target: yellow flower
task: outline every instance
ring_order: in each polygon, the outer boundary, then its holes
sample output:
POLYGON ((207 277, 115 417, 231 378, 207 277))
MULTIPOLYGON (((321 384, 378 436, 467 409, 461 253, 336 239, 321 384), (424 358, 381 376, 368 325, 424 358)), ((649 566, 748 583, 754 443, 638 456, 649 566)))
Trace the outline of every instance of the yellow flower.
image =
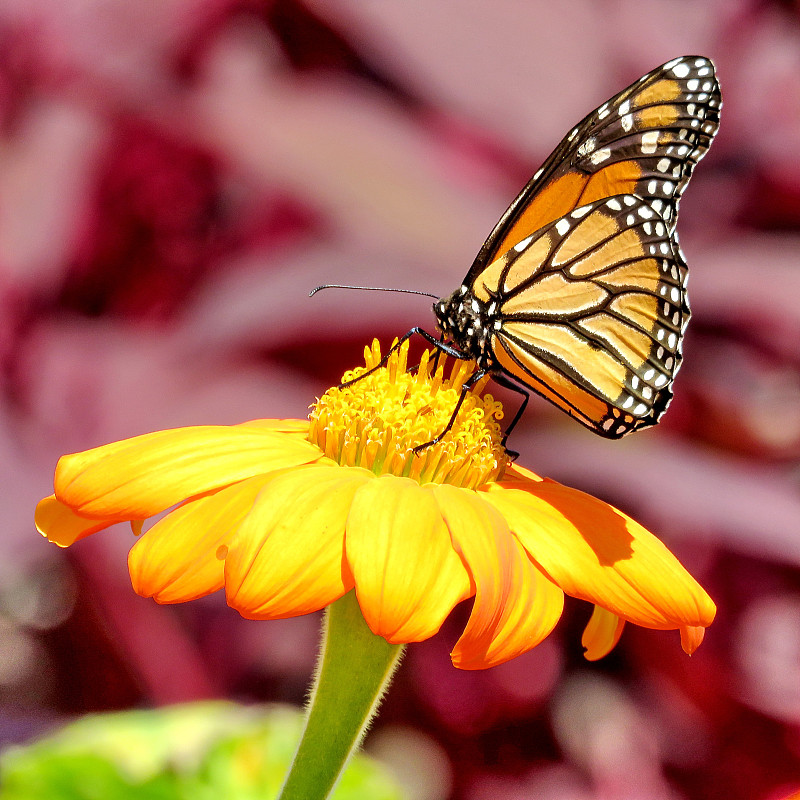
MULTIPOLYGON (((129 552, 129 567, 134 590, 163 604, 191 600, 225 587, 228 604, 249 619, 279 619, 321 609, 353 589, 370 630, 393 643, 421 641, 435 634, 456 603, 474 596, 471 616, 451 655, 455 666, 472 670, 499 664, 534 647, 548 635, 562 614, 565 593, 597 606, 583 636, 587 659, 599 658, 615 646, 626 620, 651 629, 679 629, 684 650, 692 653, 716 613, 712 600, 657 538, 620 511, 588 495, 508 464, 501 440, 502 407, 478 385, 468 394, 454 428, 442 441, 415 454, 411 448, 434 438, 446 425, 463 384, 475 365, 457 361, 446 378, 443 358, 435 368, 426 352, 417 371, 407 371, 405 345, 382 367, 348 387, 331 389, 313 407, 310 420, 257 420, 234 426, 204 426, 158 431, 60 458, 56 469, 54 494, 37 504, 36 527, 55 544, 65 546, 120 521, 128 521, 139 534, 145 520, 172 509, 149 528, 129 552)), ((346 381, 380 362, 380 347, 366 348, 366 367, 344 375, 346 381)))

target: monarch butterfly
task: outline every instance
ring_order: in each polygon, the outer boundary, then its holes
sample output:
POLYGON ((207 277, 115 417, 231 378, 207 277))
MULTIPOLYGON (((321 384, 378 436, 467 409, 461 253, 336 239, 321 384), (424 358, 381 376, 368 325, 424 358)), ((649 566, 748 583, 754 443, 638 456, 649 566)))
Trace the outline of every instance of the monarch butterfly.
POLYGON ((683 56, 661 65, 593 111, 569 132, 505 212, 485 242, 459 288, 432 306, 441 339, 418 327, 408 332, 396 346, 417 333, 442 352, 476 362, 477 368, 465 385, 447 428, 424 448, 440 440, 448 432, 469 389, 486 374, 525 397, 506 431, 504 441, 525 410, 529 389, 550 401, 596 433, 612 439, 657 423, 671 400, 673 380, 682 360, 681 339, 690 315, 686 291, 687 268, 676 234, 678 203, 695 166, 708 149, 718 128, 721 96, 712 61, 702 56, 683 56))

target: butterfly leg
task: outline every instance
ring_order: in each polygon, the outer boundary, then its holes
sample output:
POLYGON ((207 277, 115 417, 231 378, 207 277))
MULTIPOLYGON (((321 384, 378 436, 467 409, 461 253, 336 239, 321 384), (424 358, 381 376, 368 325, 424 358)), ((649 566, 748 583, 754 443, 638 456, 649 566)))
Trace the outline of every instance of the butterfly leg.
POLYGON ((402 346, 402 344, 416 334, 418 334, 437 350, 437 356, 440 351, 460 360, 467 360, 464 354, 456 348, 444 343, 422 328, 414 327, 401 337, 396 344, 391 347, 378 364, 368 370, 355 378, 340 384, 338 388, 345 388, 357 382, 381 368, 385 366, 392 354, 402 346))
POLYGON ((522 395, 523 399, 513 418, 506 428, 505 432, 501 441, 511 459, 515 461, 519 453, 511 450, 506 447, 506 443, 510 434, 524 414, 530 398, 530 393, 514 382, 510 380, 502 373, 492 373, 492 378, 497 384, 518 394, 522 395))
MULTIPOLYGON (((445 428, 433 439, 425 443, 418 445, 413 448, 413 452, 416 454, 427 448, 440 442, 445 435, 451 430, 457 417, 459 411, 467 395, 473 386, 482 378, 487 374, 487 370, 479 369, 470 376, 462 385, 460 394, 457 403, 445 428)), ((449 354, 453 355, 445 344, 441 349, 449 354)), ((465 360, 463 354, 457 357, 465 360)))

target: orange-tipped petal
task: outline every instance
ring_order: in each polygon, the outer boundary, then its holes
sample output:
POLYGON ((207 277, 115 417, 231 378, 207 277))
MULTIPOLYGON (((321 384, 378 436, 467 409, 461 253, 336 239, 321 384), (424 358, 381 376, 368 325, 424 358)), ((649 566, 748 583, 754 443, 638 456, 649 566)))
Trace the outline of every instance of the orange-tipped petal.
POLYGON ((52 542, 61 547, 67 547, 82 538, 117 523, 125 520, 125 518, 88 519, 80 516, 67 506, 56 499, 55 494, 45 498, 38 503, 35 512, 35 524, 38 531, 52 542))
POLYGON ((689 655, 692 655, 702 642, 705 634, 705 628, 698 626, 685 626, 680 629, 680 633, 682 649, 689 655))
POLYGON ((511 529, 531 556, 566 593, 602 606, 621 617, 642 626, 659 629, 672 629, 687 626, 709 626, 717 610, 708 595, 658 539, 629 517, 611 506, 582 492, 546 480, 541 482, 530 482, 526 489, 490 485, 484 497, 504 515, 511 529))
POLYGON ((361 487, 355 496, 347 523, 346 554, 355 582, 359 604, 370 629, 393 643, 421 641, 435 634, 456 603, 470 595, 472 591, 468 573, 456 552, 433 495, 413 480, 387 475, 378 478, 361 487))
POLYGON ((288 471, 276 477, 267 484, 234 535, 225 563, 225 585, 228 604, 248 619, 274 619, 306 614, 326 606, 350 590, 353 584, 344 560, 344 542, 345 526, 353 496, 360 487, 374 479, 374 474, 362 469, 317 465, 288 471))
POLYGON ((598 660, 608 654, 617 644, 624 628, 625 621, 611 612, 599 606, 595 606, 591 617, 584 631, 581 642, 585 649, 584 656, 588 661, 598 660))
POLYGON ((536 646, 550 633, 560 617, 563 609, 563 592, 544 576, 530 560, 522 547, 511 534, 505 521, 499 513, 475 493, 446 485, 427 485, 427 489, 435 496, 456 548, 466 561, 476 587, 475 602, 466 628, 451 654, 454 665, 462 669, 482 669, 502 663, 536 646))
POLYGON ((128 564, 134 590, 140 595, 153 598, 160 603, 177 603, 202 597, 222 588, 224 580, 224 558, 233 533, 250 510, 257 495, 271 477, 262 475, 227 487, 213 494, 192 500, 174 510, 156 524, 137 542, 129 553, 128 564))
POLYGON ((61 458, 56 468, 55 495, 83 516, 97 517, 148 518, 183 500, 260 474, 315 461, 321 457, 320 449, 300 439, 253 427, 199 426, 160 431, 132 438, 61 458))

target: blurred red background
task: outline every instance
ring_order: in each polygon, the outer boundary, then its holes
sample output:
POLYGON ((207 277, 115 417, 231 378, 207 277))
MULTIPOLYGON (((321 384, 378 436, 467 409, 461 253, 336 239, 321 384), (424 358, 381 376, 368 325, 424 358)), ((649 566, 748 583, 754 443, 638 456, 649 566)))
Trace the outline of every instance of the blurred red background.
POLYGON ((38 538, 32 523, 34 503, 49 492, 58 455, 163 427, 305 414, 309 403, 355 364, 374 335, 386 343, 415 324, 433 326, 428 299, 331 291, 308 299, 308 290, 325 281, 415 288, 447 295, 457 285, 498 216, 567 130, 590 110, 662 61, 685 54, 705 54, 716 61, 724 98, 721 131, 681 203, 680 235, 690 265, 692 313, 674 403, 660 427, 616 443, 599 439, 544 403, 533 401, 512 442, 523 465, 612 501, 659 534, 714 596, 720 613, 697 654, 685 657, 674 634, 628 628, 613 655, 591 666, 582 659, 579 637, 591 609, 574 600, 551 639, 526 656, 484 673, 459 673, 448 662, 460 620, 409 651, 367 746, 416 779, 416 800, 775 799, 800 786, 800 161, 800 15, 791 0, 625 0, 378 2, 351 0, 165 0, 161 2, 6 0, 0 4, 0 474, 3 520, 0 536, 0 744, 22 741, 75 714, 211 697, 302 702, 317 648, 317 616, 266 624, 243 621, 216 596, 180 607, 161 607, 132 594, 124 564, 130 533, 114 529, 64 552, 38 538))

